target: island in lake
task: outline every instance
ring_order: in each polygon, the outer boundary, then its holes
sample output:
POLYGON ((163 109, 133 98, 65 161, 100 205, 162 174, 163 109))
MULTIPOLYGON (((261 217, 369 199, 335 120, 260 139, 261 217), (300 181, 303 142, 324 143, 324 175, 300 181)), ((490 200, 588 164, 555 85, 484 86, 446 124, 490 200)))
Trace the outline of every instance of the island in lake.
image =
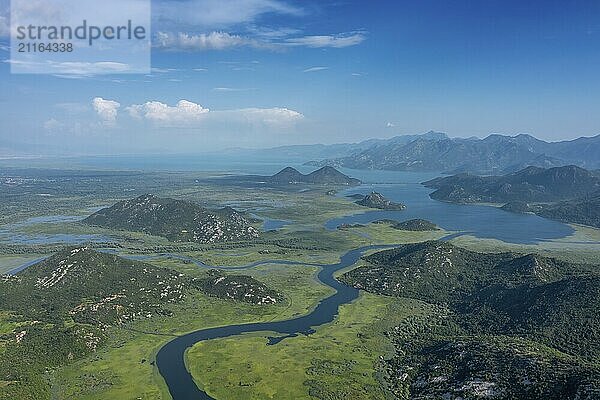
POLYGON ((355 203, 361 206, 377 209, 384 210, 393 211, 397 211, 406 209, 405 205, 401 203, 395 203, 390 200, 385 198, 381 193, 376 192, 372 192, 364 196, 360 195, 354 195, 355 198, 360 198, 355 203))

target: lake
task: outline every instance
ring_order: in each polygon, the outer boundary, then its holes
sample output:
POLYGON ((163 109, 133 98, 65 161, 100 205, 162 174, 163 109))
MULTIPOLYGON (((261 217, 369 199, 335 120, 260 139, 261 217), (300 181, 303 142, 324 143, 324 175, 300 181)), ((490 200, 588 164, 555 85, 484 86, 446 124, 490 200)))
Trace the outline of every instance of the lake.
POLYGON ((325 222, 325 227, 332 231, 342 224, 364 224, 383 219, 401 221, 417 218, 429 220, 447 231, 455 231, 485 239, 497 239, 508 243, 523 244, 536 244, 542 241, 564 238, 573 234, 575 230, 567 224, 549 220, 530 214, 519 214, 508 212, 493 206, 453 204, 432 200, 428 195, 434 190, 424 187, 421 183, 440 175, 433 173, 396 172, 386 171, 360 171, 344 170, 344 172, 363 181, 363 185, 342 191, 337 195, 343 197, 354 194, 366 194, 372 191, 379 192, 392 201, 406 204, 408 209, 400 211, 367 210, 363 213, 333 219, 325 222))

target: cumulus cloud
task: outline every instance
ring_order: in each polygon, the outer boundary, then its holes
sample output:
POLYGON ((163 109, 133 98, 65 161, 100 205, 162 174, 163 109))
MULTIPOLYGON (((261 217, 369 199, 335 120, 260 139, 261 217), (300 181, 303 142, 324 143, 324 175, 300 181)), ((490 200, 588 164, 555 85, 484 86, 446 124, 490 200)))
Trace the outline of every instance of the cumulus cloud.
POLYGON ((180 100, 174 107, 158 101, 150 101, 143 104, 135 104, 126 108, 130 116, 137 120, 147 120, 159 126, 175 127, 180 126, 184 127, 199 126, 204 123, 228 123, 232 122, 252 125, 261 124, 271 126, 286 126, 302 120, 305 116, 301 113, 287 108, 276 107, 272 108, 249 108, 212 111, 199 104, 185 100, 180 100))
POLYGON ((116 120, 118 110, 122 104, 112 100, 106 100, 100 97, 95 97, 92 102, 92 105, 95 111, 102 121, 107 124, 110 125, 114 124, 116 120))
POLYGON ((155 123, 160 124, 174 125, 181 124, 186 125, 201 121, 210 110, 198 104, 185 100, 181 100, 174 106, 170 106, 164 103, 157 101, 150 101, 140 105, 132 105, 126 108, 132 117, 138 119, 146 119, 155 123))
POLYGON ((62 112, 43 122, 43 127, 50 133, 58 133, 89 136, 132 132, 149 132, 158 136, 166 132, 173 133, 181 133, 190 132, 217 135, 212 139, 216 141, 233 139, 241 133, 258 132, 265 134, 277 132, 293 131, 305 117, 302 113, 285 107, 259 108, 253 107, 219 110, 210 110, 200 104, 187 100, 181 100, 172 105, 159 101, 149 101, 122 107, 127 113, 120 114, 121 103, 97 97, 91 101, 92 107, 83 105, 79 106, 74 103, 62 103, 55 106, 62 112))

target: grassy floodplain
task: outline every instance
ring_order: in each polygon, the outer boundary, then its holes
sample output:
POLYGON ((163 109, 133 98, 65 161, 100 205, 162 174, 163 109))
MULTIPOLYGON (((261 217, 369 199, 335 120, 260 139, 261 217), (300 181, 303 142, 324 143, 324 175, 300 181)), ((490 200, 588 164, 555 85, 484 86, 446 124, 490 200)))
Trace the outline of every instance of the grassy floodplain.
POLYGON ((286 398, 293 399, 330 398, 365 399, 386 399, 378 363, 380 359, 394 350, 384 334, 400 320, 411 315, 424 315, 431 312, 425 304, 409 299, 395 299, 363 293, 355 302, 341 307, 339 317, 334 322, 320 327, 314 335, 288 338, 273 346, 266 347, 268 332, 201 342, 188 351, 186 360, 197 383, 213 397, 227 399, 275 399, 286 398))

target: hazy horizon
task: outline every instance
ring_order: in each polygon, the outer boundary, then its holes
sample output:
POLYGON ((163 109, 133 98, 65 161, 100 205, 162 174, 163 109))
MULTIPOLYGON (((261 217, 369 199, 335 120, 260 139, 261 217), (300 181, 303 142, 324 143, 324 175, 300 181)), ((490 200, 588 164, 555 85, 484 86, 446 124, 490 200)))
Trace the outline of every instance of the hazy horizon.
MULTIPOLYGON (((0 119, 0 155, 32 151, 36 154, 97 154, 206 152, 234 148, 270 148, 284 145, 352 143, 373 138, 385 138, 434 130, 448 133, 452 137, 485 137, 494 132, 510 136, 525 133, 550 142, 600 134, 600 115, 595 108, 600 102, 600 82, 596 76, 600 65, 600 25, 595 17, 600 11, 599 2, 496 1, 439 3, 432 0, 417 2, 382 1, 373 6, 356 0, 341 2, 278 0, 238 0, 223 2, 208 0, 153 0, 152 73, 144 75, 100 74, 99 66, 69 65, 49 75, 11 75, 9 0, 0 0, 0 119)), ((41 2, 35 4, 43 14, 48 6, 41 2)))
MULTIPOLYGON (((379 141, 383 141, 406 136, 425 135, 429 133, 445 134, 449 139, 475 139, 482 140, 488 137, 498 135, 508 137, 515 137, 524 135, 531 136, 537 139, 544 140, 528 133, 522 133, 511 135, 505 135, 501 133, 491 133, 486 135, 474 136, 454 136, 450 135, 445 132, 429 131, 421 133, 413 133, 399 134, 386 137, 370 137, 356 141, 350 142, 341 142, 327 143, 323 142, 305 143, 292 143, 273 146, 253 147, 248 146, 246 147, 236 146, 196 150, 165 151, 164 149, 150 149, 144 152, 128 151, 115 151, 88 153, 80 153, 72 150, 61 152, 54 152, 40 153, 21 151, 6 152, 6 149, 0 148, 0 159, 36 158, 57 157, 63 158, 76 157, 136 156, 177 155, 223 155, 223 152, 232 153, 228 155, 233 155, 237 152, 256 152, 272 150, 283 148, 322 146, 336 146, 353 145, 374 140, 379 141)), ((545 140, 549 143, 563 142, 600 136, 600 134, 583 136, 567 139, 545 140)))

